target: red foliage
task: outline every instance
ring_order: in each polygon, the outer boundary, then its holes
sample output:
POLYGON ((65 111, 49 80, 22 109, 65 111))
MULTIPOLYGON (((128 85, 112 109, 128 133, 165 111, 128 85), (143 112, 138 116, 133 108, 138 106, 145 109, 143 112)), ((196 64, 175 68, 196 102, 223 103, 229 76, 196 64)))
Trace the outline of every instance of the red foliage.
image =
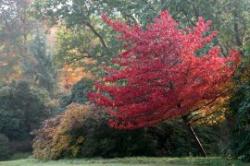
POLYGON ((109 123, 113 128, 127 129, 131 129, 151 126, 164 120, 188 114, 197 105, 203 101, 209 102, 222 94, 222 87, 232 76, 239 62, 239 53, 233 49, 226 58, 220 55, 220 48, 217 46, 212 46, 207 52, 197 56, 197 52, 212 41, 212 39, 216 36, 216 32, 210 32, 209 28, 211 21, 205 21, 201 16, 195 26, 182 29, 178 28, 178 23, 171 17, 167 11, 160 13, 160 17, 155 18, 154 23, 150 24, 145 28, 136 25, 132 26, 116 21, 112 20, 103 15, 103 20, 115 30, 120 33, 119 39, 125 42, 124 51, 120 55, 113 59, 113 62, 116 67, 107 69, 107 75, 103 78, 103 82, 96 84, 97 92, 89 94, 90 99, 100 106, 104 106, 105 111, 111 116, 109 123))

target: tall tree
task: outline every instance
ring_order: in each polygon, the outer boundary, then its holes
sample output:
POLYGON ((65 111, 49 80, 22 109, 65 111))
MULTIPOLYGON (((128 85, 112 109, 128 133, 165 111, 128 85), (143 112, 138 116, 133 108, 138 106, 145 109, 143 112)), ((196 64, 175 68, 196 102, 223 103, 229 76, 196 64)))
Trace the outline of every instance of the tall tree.
POLYGON ((27 32, 30 28, 31 22, 27 23, 27 8, 28 2, 25 0, 16 0, 18 1, 10 0, 2 0, 0 3, 0 65, 1 69, 0 74, 3 79, 0 79, 0 85, 7 82, 11 82, 12 79, 16 79, 20 77, 21 72, 20 61, 21 58, 26 56, 27 50, 27 38, 28 34, 27 32), (9 77, 6 79, 7 75, 9 77))
MULTIPOLYGON (((113 59, 114 68, 107 68, 107 74, 103 79, 103 83, 96 83, 97 93, 90 93, 90 99, 99 105, 105 107, 105 110, 111 117, 109 121, 110 126, 120 129, 133 129, 151 126, 156 124, 164 120, 182 116, 185 122, 185 116, 197 109, 214 101, 225 93, 224 90, 225 83, 232 77, 239 61, 239 55, 237 51, 231 49, 230 54, 227 58, 220 56, 220 50, 219 46, 209 45, 217 33, 209 30, 211 22, 207 21, 200 17, 195 26, 182 29, 178 28, 178 23, 171 17, 167 11, 163 11, 159 18, 155 18, 154 23, 147 25, 145 29, 137 25, 131 26, 117 21, 113 21, 105 16, 103 17, 104 21, 116 31, 120 33, 119 39, 125 42, 124 51, 117 57, 113 59), (209 47, 208 51, 204 51, 204 47, 209 47)), ((190 130, 196 136, 191 126, 188 124, 190 130)), ((196 139, 198 144, 202 147, 197 137, 196 139)))
POLYGON ((56 73, 55 66, 53 60, 54 60, 49 48, 48 48, 47 44, 47 40, 45 35, 43 31, 38 29, 36 33, 33 36, 33 38, 29 44, 29 58, 25 58, 22 63, 23 75, 24 76, 26 80, 28 80, 37 86, 45 89, 51 94, 49 95, 53 95, 55 88, 56 83, 55 81, 56 77, 56 73))
POLYGON ((10 83, 12 80, 25 79, 32 83, 32 84, 46 89, 51 93, 55 82, 54 80, 55 74, 52 55, 49 52, 46 43, 47 42, 43 28, 44 26, 36 20, 34 18, 31 14, 30 6, 33 0, 18 0, 14 1, 10 0, 4 0, 0 2, 0 65, 1 69, 0 74, 2 76, 0 79, 0 85, 3 84, 10 83))

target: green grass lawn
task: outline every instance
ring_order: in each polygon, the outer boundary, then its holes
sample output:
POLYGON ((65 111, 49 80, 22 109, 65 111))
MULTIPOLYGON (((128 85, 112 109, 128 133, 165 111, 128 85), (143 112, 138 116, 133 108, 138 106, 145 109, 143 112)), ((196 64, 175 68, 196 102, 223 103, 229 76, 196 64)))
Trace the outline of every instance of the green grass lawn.
POLYGON ((132 158, 126 158, 104 159, 72 159, 74 160, 67 159, 55 161, 42 161, 36 160, 32 158, 22 159, 17 160, 5 161, 0 162, 0 166, 250 166, 250 162, 249 164, 234 160, 227 160, 217 157, 213 157, 203 158, 197 157, 175 158, 163 158, 141 157, 134 157, 132 158))

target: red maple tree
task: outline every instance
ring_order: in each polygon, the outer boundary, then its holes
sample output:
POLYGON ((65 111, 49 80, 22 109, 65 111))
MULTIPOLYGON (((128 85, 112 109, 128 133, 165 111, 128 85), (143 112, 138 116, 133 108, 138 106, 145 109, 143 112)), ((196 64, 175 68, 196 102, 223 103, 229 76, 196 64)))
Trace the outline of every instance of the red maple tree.
POLYGON ((114 21, 103 15, 103 20, 115 30, 120 33, 119 39, 124 41, 124 51, 113 60, 113 67, 105 69, 107 73, 100 82, 96 83, 97 92, 89 94, 90 99, 100 106, 104 106, 104 110, 111 116, 109 122, 110 126, 121 129, 132 129, 151 126, 160 122, 168 119, 186 115, 202 104, 209 103, 223 94, 223 85, 230 80, 239 62, 239 53, 235 50, 231 50, 228 56, 222 56, 219 46, 215 45, 211 46, 211 42, 216 36, 216 32, 210 30, 211 21, 205 21, 201 16, 194 27, 180 28, 178 23, 173 19, 167 11, 162 11, 159 17, 155 18, 153 23, 148 25, 144 28, 137 25, 132 26, 118 21, 114 21))

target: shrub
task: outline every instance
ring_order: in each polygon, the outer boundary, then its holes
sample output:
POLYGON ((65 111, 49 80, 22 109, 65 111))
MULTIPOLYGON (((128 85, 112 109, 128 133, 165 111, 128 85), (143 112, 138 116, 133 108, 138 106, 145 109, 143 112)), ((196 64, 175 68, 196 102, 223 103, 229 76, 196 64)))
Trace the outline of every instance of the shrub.
POLYGON ((80 146, 85 139, 81 136, 71 134, 75 130, 79 129, 85 120, 86 114, 89 108, 85 106, 78 104, 72 103, 74 104, 69 105, 64 113, 53 118, 45 121, 42 128, 36 131, 36 136, 34 140, 33 147, 33 154, 35 158, 42 159, 56 159, 67 156, 68 157, 76 157, 79 152, 80 146))
POLYGON ((7 138, 4 134, 0 134, 0 160, 4 160, 9 158, 10 156, 10 152, 9 141, 8 136, 7 138))

